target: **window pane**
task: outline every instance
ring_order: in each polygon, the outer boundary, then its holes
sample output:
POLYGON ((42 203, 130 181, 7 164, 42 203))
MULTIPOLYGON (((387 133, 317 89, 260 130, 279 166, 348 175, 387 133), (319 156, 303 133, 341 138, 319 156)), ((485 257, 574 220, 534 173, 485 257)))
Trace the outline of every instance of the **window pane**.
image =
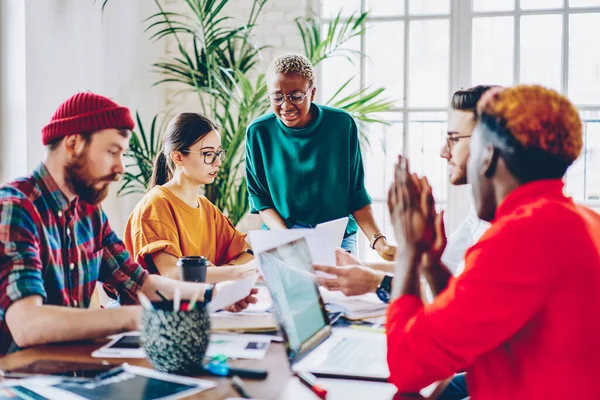
MULTIPOLYGON (((409 0, 409 14, 414 15, 446 14, 450 13, 450 0, 409 0)), ((396 1, 401 2, 400 0, 396 1)))
POLYGON ((380 124, 369 124, 366 134, 369 140, 368 146, 364 146, 365 184, 368 191, 374 200, 380 200, 384 201, 387 197, 387 191, 393 179, 393 167, 397 159, 397 155, 402 153, 402 138, 403 134, 402 113, 393 112, 377 114, 377 117, 387 120, 391 126, 387 126, 380 124))
POLYGON ((563 7, 563 0, 520 0, 520 8, 525 10, 540 9, 554 9, 563 7))
POLYGON ((337 16, 338 12, 342 11, 342 16, 349 16, 353 13, 360 13, 360 0, 322 0, 322 14, 323 18, 329 18, 337 16))
POLYGON ((584 147, 580 156, 568 170, 566 178, 566 192, 578 202, 588 201, 597 202, 600 198, 600 176, 597 172, 600 168, 600 111, 586 111, 581 113, 582 117, 584 133, 584 147))
POLYGON ((569 6, 572 7, 587 7, 600 6, 600 0, 568 0, 569 2, 569 6))
POLYGON ((569 77, 568 90, 570 99, 578 104, 600 104, 600 48, 597 43, 600 36, 600 14, 577 14, 570 16, 569 33, 569 77))
MULTIPOLYGON (((369 146, 364 148, 365 180, 366 187, 373 200, 372 206, 375 220, 382 231, 387 234, 387 238, 390 243, 395 243, 393 232, 387 208, 387 192, 393 178, 393 168, 397 159, 397 155, 402 153, 402 140, 403 134, 402 113, 391 112, 377 114, 377 117, 387 120, 392 125, 370 124, 368 128, 369 146)), ((368 240, 361 234, 362 244, 360 258, 369 261, 381 260, 380 256, 368 247, 368 240)))
POLYGON ((488 11, 506 11, 515 9, 515 0, 473 0, 473 11, 479 12, 488 11))
POLYGON ((447 132, 447 112, 418 112, 420 113, 410 113, 408 145, 408 152, 404 153, 409 159, 412 171, 420 175, 426 175, 432 187, 434 196, 437 201, 445 201, 447 196, 447 186, 448 182, 447 167, 447 162, 440 157, 440 150, 444 143, 447 132))
MULTIPOLYGON (((317 77, 317 81, 323 86, 316 91, 323 104, 327 104, 332 97, 340 88, 347 81, 351 78, 354 78, 336 98, 341 100, 344 95, 350 94, 360 88, 360 75, 359 71, 360 61, 358 54, 346 52, 342 55, 349 55, 352 61, 341 55, 327 58, 318 65, 321 67, 321 78, 317 77)), ((346 50, 360 50, 360 37, 355 37, 344 44, 343 48, 346 50)), ((323 24, 322 33, 326 34, 329 24, 323 24)))
POLYGON ((504 86, 509 86, 513 84, 514 34, 514 17, 486 17, 486 18, 473 18, 472 73, 472 85, 485 84, 496 84, 504 86))
POLYGON ((600 119, 591 120, 585 121, 584 127, 585 131, 585 172, 585 201, 596 201, 600 200, 600 174, 597 172, 600 171, 600 119))
POLYGON ((366 9, 369 10, 369 16, 397 16, 404 15, 404 0, 381 1, 383 0, 366 0, 366 9))
POLYGON ((562 62, 561 51, 562 29, 562 15, 537 15, 535 16, 523 16, 521 20, 520 77, 520 82, 530 84, 540 84, 561 91, 561 66, 562 62))
POLYGON ((396 106, 401 107, 403 103, 404 92, 403 87, 403 81, 404 65, 403 61, 404 47, 404 23, 400 21, 398 22, 387 22, 373 23, 368 26, 366 37, 366 45, 365 52, 367 56, 365 67, 365 74, 367 85, 371 85, 374 87, 384 87, 388 97, 396 101, 396 106))
POLYGON ((449 20, 426 20, 424 21, 410 21, 409 43, 410 47, 409 68, 409 106, 414 107, 426 107, 447 106, 449 102, 449 20))

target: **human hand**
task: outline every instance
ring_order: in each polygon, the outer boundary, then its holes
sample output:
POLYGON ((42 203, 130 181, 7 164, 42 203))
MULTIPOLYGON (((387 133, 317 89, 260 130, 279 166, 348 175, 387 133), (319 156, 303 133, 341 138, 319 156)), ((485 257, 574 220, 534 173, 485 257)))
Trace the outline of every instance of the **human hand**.
POLYGON ((315 265, 314 270, 337 276, 334 278, 327 278, 318 276, 317 281, 320 285, 330 290, 336 291, 340 291, 347 296, 352 296, 375 292, 383 279, 385 273, 363 266, 358 265, 336 266, 331 266, 315 265))
POLYGON ((397 249, 396 246, 390 245, 385 238, 381 238, 375 242, 375 249, 382 258, 387 261, 394 261, 397 249))
POLYGON ((444 221, 444 211, 437 213, 434 207, 432 211, 434 214, 434 237, 433 242, 429 250, 424 253, 421 260, 421 264, 423 268, 431 268, 439 265, 447 243, 444 221))
POLYGON ((344 249, 340 248, 336 248, 335 251, 336 265, 338 266, 353 265, 362 265, 362 262, 357 258, 353 255, 344 249))
POLYGON ((416 175, 410 173, 408 160, 400 155, 395 168, 395 178, 388 192, 388 207, 394 232, 398 243, 398 251, 403 252, 413 251, 421 254, 432 247, 434 236, 434 215, 430 212, 434 206, 432 191, 427 178, 420 179, 416 175))
POLYGON ((258 292, 258 288, 252 288, 250 294, 243 299, 240 300, 233 305, 228 308, 227 310, 233 312, 239 312, 247 308, 248 308, 249 304, 256 304, 258 300, 256 296, 255 296, 258 292))

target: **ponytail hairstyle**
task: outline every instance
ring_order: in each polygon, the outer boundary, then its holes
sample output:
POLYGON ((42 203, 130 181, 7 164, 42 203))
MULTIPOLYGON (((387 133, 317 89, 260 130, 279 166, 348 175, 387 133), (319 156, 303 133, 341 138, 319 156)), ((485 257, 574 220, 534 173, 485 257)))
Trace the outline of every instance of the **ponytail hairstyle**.
POLYGON ((175 165, 170 156, 173 151, 183 151, 187 150, 194 144, 203 138, 209 133, 214 130, 218 130, 217 125, 207 118, 197 113, 180 113, 171 120, 168 125, 162 139, 163 144, 162 149, 155 159, 153 171, 148 187, 150 189, 157 185, 163 185, 172 179, 175 169, 175 165))

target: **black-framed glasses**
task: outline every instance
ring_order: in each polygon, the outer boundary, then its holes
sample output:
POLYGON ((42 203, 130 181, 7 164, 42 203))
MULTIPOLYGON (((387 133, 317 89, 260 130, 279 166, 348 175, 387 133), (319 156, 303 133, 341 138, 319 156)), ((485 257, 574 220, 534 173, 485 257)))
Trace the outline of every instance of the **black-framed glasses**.
POLYGON ((286 97, 291 103, 297 105, 304 103, 305 99, 309 94, 312 89, 312 85, 306 93, 299 92, 295 92, 289 95, 286 95, 278 93, 267 96, 269 101, 273 105, 278 106, 284 103, 286 97))
POLYGON ((446 142, 448 149, 452 149, 453 145, 459 141, 460 139, 465 138, 471 137, 473 135, 461 135, 457 136, 447 136, 446 141, 446 142))
POLYGON ((199 151, 187 150, 183 150, 180 152, 189 153, 198 153, 203 155, 204 159, 203 160, 205 164, 210 165, 214 163, 218 157, 220 161, 224 161, 226 158, 226 151, 227 150, 224 149, 217 151, 199 151))

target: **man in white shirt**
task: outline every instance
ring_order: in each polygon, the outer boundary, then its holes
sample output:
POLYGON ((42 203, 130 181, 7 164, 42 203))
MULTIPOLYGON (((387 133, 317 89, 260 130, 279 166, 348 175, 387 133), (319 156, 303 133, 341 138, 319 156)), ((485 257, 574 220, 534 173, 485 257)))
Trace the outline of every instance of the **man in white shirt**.
MULTIPOLYGON (((477 242, 490 225, 486 222, 482 221, 477 216, 471 197, 468 217, 451 236, 446 239, 442 213, 436 216, 436 246, 428 253, 424 254, 421 264, 422 271, 429 285, 428 297, 433 298, 445 289, 450 278, 461 273, 464 268, 464 255, 467 249, 477 242)), ((461 185, 467 184, 466 168, 469 157, 469 144, 476 122, 476 106, 481 96, 493 86, 477 86, 472 88, 457 91, 453 95, 449 114, 447 138, 440 152, 440 156, 448 161, 450 184, 461 185)), ((392 285, 394 263, 381 263, 366 265, 351 255, 341 250, 336 250, 336 266, 315 266, 316 270, 335 275, 336 278, 318 278, 319 284, 331 290, 340 291, 349 296, 375 292, 382 301, 388 302, 392 285)), ((438 399, 449 400, 462 399, 468 396, 464 374, 457 374, 438 399)))
MULTIPOLYGON (((447 137, 439 155, 448 161, 450 183, 454 185, 466 185, 466 167, 469 156, 469 148, 470 138, 476 123, 475 107, 481 96, 493 86, 478 86, 471 88, 457 91, 452 98, 449 116, 447 137)), ((458 275, 464 267, 463 258, 465 251, 478 240, 487 229, 489 224, 479 219, 471 203, 469 213, 466 220, 446 240, 442 214, 436 221, 440 240, 436 250, 425 256, 422 262, 423 268, 434 271, 430 267, 434 264, 440 276, 427 277, 434 296, 445 288, 448 277, 453 274, 458 275)), ((315 269, 338 276, 335 278, 319 278, 319 283, 328 289, 341 291, 347 295, 358 295, 375 291, 384 302, 391 287, 393 263, 362 263, 351 255, 339 250, 336 254, 337 267, 315 266, 315 269)))

